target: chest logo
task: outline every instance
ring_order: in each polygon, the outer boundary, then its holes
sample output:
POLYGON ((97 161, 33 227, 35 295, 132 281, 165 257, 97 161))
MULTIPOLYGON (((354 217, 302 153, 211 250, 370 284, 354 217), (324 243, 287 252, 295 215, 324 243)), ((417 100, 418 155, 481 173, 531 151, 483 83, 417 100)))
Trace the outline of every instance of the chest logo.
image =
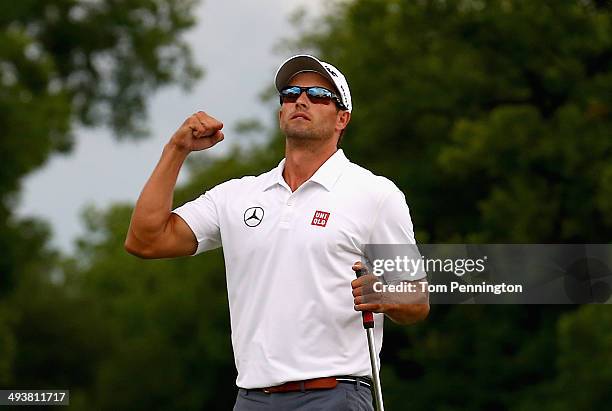
POLYGON ((249 227, 255 227, 259 225, 263 219, 264 215, 264 211, 262 207, 250 207, 245 210, 243 219, 245 224, 249 227))
POLYGON ((311 224, 316 226, 325 227, 329 218, 330 214, 329 212, 322 211, 316 210, 311 223, 311 224))

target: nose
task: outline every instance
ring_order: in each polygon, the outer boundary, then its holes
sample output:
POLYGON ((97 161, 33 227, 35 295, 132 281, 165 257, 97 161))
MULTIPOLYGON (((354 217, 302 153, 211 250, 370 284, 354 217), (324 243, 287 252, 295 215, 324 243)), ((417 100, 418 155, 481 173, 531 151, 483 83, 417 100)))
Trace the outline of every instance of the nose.
POLYGON ((309 99, 305 91, 302 91, 298 97, 296 101, 296 104, 301 104, 305 106, 309 103, 309 99))

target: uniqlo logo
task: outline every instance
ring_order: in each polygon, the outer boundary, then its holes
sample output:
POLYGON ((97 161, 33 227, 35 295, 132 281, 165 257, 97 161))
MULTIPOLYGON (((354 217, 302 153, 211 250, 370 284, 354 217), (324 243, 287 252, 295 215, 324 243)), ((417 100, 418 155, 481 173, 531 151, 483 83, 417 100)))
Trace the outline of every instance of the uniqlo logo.
POLYGON ((330 214, 330 213, 322 211, 316 210, 313 218, 311 224, 316 226, 325 227, 329 218, 330 214))

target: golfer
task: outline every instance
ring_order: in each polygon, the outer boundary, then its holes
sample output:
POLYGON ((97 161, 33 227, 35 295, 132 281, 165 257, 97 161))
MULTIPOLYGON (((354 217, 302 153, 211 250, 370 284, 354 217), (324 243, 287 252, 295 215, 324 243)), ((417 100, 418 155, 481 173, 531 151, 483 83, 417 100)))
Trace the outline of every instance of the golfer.
POLYGON ((366 255, 364 244, 415 244, 413 227, 404 195, 392 182, 350 162, 339 145, 353 108, 348 83, 339 69, 312 56, 298 55, 286 60, 276 72, 275 84, 280 96, 279 125, 286 139, 285 158, 273 169, 260 175, 237 178, 212 187, 198 198, 172 210, 173 192, 179 171, 190 152, 209 149, 224 139, 222 123, 201 110, 187 118, 166 144, 160 159, 137 201, 125 243, 127 251, 142 258, 163 258, 192 255, 223 246, 238 392, 234 410, 372 410, 370 357, 359 311, 373 311, 375 319, 374 336, 378 354, 382 344, 383 320, 385 316, 398 323, 410 324, 426 318, 429 310, 428 301, 417 304, 383 304, 367 286, 374 276, 370 274, 356 279, 355 274, 371 256, 366 255), (368 294, 374 298, 365 303, 364 296, 368 294))

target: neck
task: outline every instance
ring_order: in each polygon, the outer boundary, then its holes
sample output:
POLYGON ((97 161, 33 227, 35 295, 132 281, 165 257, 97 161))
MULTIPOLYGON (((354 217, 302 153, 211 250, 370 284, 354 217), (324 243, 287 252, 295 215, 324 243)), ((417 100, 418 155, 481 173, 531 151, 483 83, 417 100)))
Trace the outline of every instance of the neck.
POLYGON ((302 184, 312 177, 317 170, 338 150, 335 144, 330 144, 320 145, 321 141, 317 141, 318 145, 310 144, 296 144, 293 141, 287 140, 285 155, 285 163, 283 173, 283 177, 293 192, 297 190, 302 184))

